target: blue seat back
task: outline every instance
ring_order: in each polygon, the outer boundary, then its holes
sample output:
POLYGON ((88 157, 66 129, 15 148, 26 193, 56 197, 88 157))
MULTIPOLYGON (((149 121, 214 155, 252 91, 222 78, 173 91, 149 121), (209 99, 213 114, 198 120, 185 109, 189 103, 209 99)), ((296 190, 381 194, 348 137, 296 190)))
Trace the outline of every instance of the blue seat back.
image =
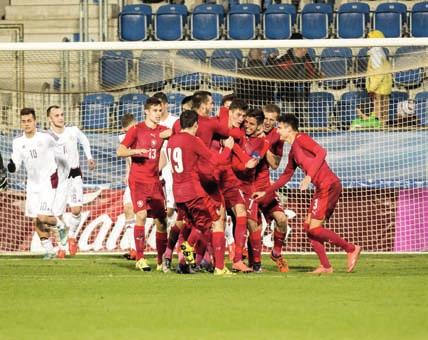
POLYGON ((172 41, 179 40, 183 39, 184 33, 184 26, 187 20, 187 8, 183 5, 166 5, 159 7, 155 17, 155 38, 158 40, 172 41))
MULTIPOLYGON (((393 59, 396 66, 400 69, 400 64, 408 67, 410 65, 415 64, 422 58, 426 58, 426 54, 425 49, 420 47, 414 46, 404 46, 397 49, 393 59)), ((422 83, 423 79, 423 68, 418 68, 394 73, 394 81, 396 85, 409 87, 418 86, 422 83)))
POLYGON ((412 12, 410 17, 411 19, 410 26, 411 24, 411 35, 414 37, 428 37, 428 2, 422 2, 415 4, 412 8, 412 12))
POLYGON ((340 5, 338 12, 338 14, 345 13, 362 13, 364 14, 365 24, 368 24, 370 20, 370 7, 367 3, 361 2, 351 2, 347 3, 344 3, 340 5))
POLYGON ((153 91, 158 91, 162 89, 165 84, 165 66, 169 59, 169 51, 157 51, 143 51, 139 59, 138 76, 140 84, 142 84, 153 91))
POLYGON ((253 14, 255 17, 255 21, 257 26, 260 22, 260 12, 261 14, 260 6, 256 4, 238 4, 236 5, 232 5, 228 13, 242 13, 253 14))
POLYGON ((392 91, 389 97, 389 104, 388 117, 390 121, 394 121, 397 117, 397 113, 398 103, 404 101, 408 100, 409 96, 407 92, 392 91))
MULTIPOLYGON (((320 65, 320 70, 324 73, 326 77, 340 77, 345 76, 348 72, 352 65, 352 50, 349 48, 325 48, 321 53, 319 61, 320 65)), ((324 81, 324 86, 331 88, 342 88, 346 86, 346 79, 336 79, 324 81)))
POLYGON ((266 8, 265 15, 267 14, 284 13, 290 14, 292 18, 292 25, 295 25, 297 16, 296 6, 289 4, 273 4, 266 8))
MULTIPOLYGON (((223 70, 229 71, 236 72, 240 66, 242 62, 243 56, 241 51, 236 49, 230 49, 228 50, 222 49, 218 50, 215 50, 211 56, 210 61, 211 67, 216 68, 223 70)), ((221 75, 211 74, 211 82, 213 86, 222 88, 229 89, 233 86, 235 80, 234 77, 221 75)))
POLYGON ((114 106, 114 98, 112 95, 104 93, 100 93, 96 94, 86 95, 83 100, 81 107, 82 120, 82 124, 84 129, 101 129, 109 127, 109 122, 110 114, 113 110, 114 106))
POLYGON ((214 4, 212 5, 203 4, 196 7, 193 12, 191 18, 191 35, 192 39, 197 40, 214 40, 219 39, 220 35, 220 27, 224 22, 224 10, 223 6, 214 4))
POLYGON ((327 15, 329 24, 333 23, 333 9, 331 5, 330 4, 320 3, 309 3, 304 6, 302 10, 302 14, 311 13, 323 13, 327 15))
POLYGON ((181 103, 182 101, 185 97, 185 95, 181 93, 167 93, 168 103, 168 109, 171 114, 175 116, 179 116, 181 112, 181 103))
POLYGON ((148 27, 151 23, 151 19, 152 11, 150 6, 141 4, 143 5, 128 5, 124 6, 123 10, 119 15, 119 36, 120 40, 129 41, 133 41, 146 40, 148 37, 148 27))
POLYGON ((140 122, 144 120, 144 107, 145 103, 148 98, 148 96, 144 94, 138 93, 130 93, 120 97, 117 109, 117 121, 119 122, 123 116, 123 115, 128 113, 134 115, 136 122, 140 122))
POLYGON ((416 115, 422 126, 428 126, 428 91, 424 91, 417 94, 416 93, 415 100, 415 111, 416 115))
POLYGON ((361 104, 360 103, 369 99, 368 95, 366 91, 351 91, 343 94, 340 99, 337 105, 337 110, 336 110, 338 118, 344 127, 348 127, 353 120, 357 118, 356 111, 357 105, 361 104))
POLYGON ((301 15, 301 33, 305 39, 323 39, 328 37, 329 31, 329 26, 333 19, 333 14, 332 7, 327 4, 315 4, 306 4, 303 9, 301 15))
POLYGON ((407 22, 407 9, 405 5, 400 3, 382 3, 377 7, 373 17, 374 25, 374 29, 382 31, 386 38, 399 37, 401 36, 402 28, 402 24, 407 22))
MULTIPOLYGON (((182 70, 177 69, 175 72, 175 77, 173 83, 178 86, 184 88, 193 90, 199 88, 202 78, 199 72, 194 73, 189 70, 190 69, 182 70)), ((177 52, 177 56, 188 59, 188 62, 184 61, 180 61, 180 64, 184 64, 183 63, 192 65, 192 64, 200 66, 201 64, 205 63, 206 58, 206 54, 205 50, 199 49, 192 50, 180 50, 177 52)))
POLYGON ((338 11, 337 18, 337 33, 339 38, 363 38, 365 34, 365 30, 366 26, 369 21, 370 7, 365 3, 346 3, 341 5, 338 11))
POLYGON ((214 103, 214 107, 213 111, 216 115, 221 105, 221 102, 223 98, 223 94, 221 93, 214 92, 210 94, 212 94, 212 98, 214 103))
POLYGON ((103 87, 113 87, 125 84, 128 80, 128 73, 132 66, 132 51, 106 51, 101 58, 100 65, 100 82, 103 87))
POLYGON ((248 4, 244 5, 238 5, 232 6, 228 14, 227 27, 228 39, 243 40, 250 40, 256 38, 256 27, 260 21, 260 9, 258 5, 252 4, 248 4))
POLYGON ((330 115, 334 113, 335 100, 333 94, 328 92, 314 92, 309 95, 308 107, 309 119, 309 127, 318 128, 328 128, 329 119, 330 115))
POLYGON ((378 5, 376 9, 376 12, 384 12, 382 13, 393 12, 400 13, 402 23, 406 23, 407 21, 407 7, 404 3, 396 2, 386 2, 378 5))
POLYGON ((264 27, 264 35, 265 39, 290 39, 292 32, 292 26, 295 20, 295 7, 292 5, 271 5, 266 11, 264 15, 263 25, 264 27), (288 7, 291 6, 294 10, 294 20, 292 10, 288 7))

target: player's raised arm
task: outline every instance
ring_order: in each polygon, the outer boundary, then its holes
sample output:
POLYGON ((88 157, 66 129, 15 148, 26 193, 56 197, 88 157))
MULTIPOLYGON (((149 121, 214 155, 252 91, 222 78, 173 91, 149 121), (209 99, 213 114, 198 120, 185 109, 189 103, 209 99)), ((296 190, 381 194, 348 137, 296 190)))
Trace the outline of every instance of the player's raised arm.
POLYGON ((232 137, 230 137, 223 141, 224 149, 222 153, 216 153, 211 151, 202 141, 203 140, 198 139, 194 147, 195 153, 200 157, 210 162, 214 165, 217 165, 227 163, 228 160, 231 154, 232 149, 234 144, 234 141, 232 137))
POLYGON ((78 128, 74 127, 76 135, 78 140, 82 146, 87 160, 88 162, 88 166, 90 170, 94 170, 96 166, 96 162, 93 158, 91 151, 90 143, 88 139, 84 133, 78 128))

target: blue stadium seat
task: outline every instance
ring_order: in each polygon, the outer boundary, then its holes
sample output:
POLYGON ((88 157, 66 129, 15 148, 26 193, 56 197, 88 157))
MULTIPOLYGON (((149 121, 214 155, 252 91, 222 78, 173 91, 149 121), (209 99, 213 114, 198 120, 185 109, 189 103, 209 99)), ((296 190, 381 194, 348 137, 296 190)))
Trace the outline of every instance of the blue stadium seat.
POLYGON ((187 19, 187 10, 186 6, 182 5, 164 5, 160 7, 156 13, 154 29, 155 33, 155 39, 158 40, 171 41, 182 40, 184 37, 184 27, 186 23, 187 19))
MULTIPOLYGON (((175 71, 175 77, 172 83, 181 88, 192 90, 198 89, 200 87, 202 79, 200 72, 194 73, 191 72, 191 67, 190 69, 179 71, 181 70, 175 71)), ((206 54, 205 50, 199 49, 193 50, 180 50, 177 52, 177 56, 188 59, 188 62, 180 60, 180 64, 183 64, 191 66, 199 66, 205 63, 206 58, 206 54)))
POLYGON ((229 39, 238 40, 251 40, 256 38, 257 30, 256 31, 257 26, 260 22, 260 7, 255 4, 246 4, 242 5, 238 5, 232 6, 228 13, 227 20, 227 34, 229 39))
MULTIPOLYGON (((409 67, 410 65, 417 64, 421 58, 425 58, 426 54, 424 47, 410 46, 404 46, 397 49, 393 59, 394 63, 397 68, 403 67, 409 67)), ((412 87, 416 87, 422 84, 423 78, 423 68, 415 68, 417 69, 412 69, 395 73, 394 76, 394 82, 396 86, 412 87)))
POLYGON ((410 19, 411 35, 414 37, 428 37, 428 2, 421 2, 415 4, 412 8, 412 13, 411 11, 410 19))
POLYGON ((342 126, 343 127, 347 128, 356 117, 356 108, 361 102, 369 99, 368 95, 366 91, 351 91, 343 94, 337 104, 337 110, 336 108, 337 117, 342 126))
POLYGON ((394 91, 390 93, 389 102, 389 108, 388 117, 389 121, 393 121, 396 120, 398 103, 409 99, 409 96, 407 92, 402 92, 394 91))
POLYGON ((315 4, 311 3, 305 5, 301 13, 300 25, 300 29, 301 33, 305 39, 323 39, 328 37, 329 33, 329 26, 333 20, 333 13, 332 6, 328 4, 315 4))
POLYGON ((191 38, 194 40, 216 40, 220 38, 220 28, 224 21, 224 10, 223 6, 215 4, 202 4, 197 6, 196 6, 190 18, 191 22, 191 38))
MULTIPOLYGON (((236 72, 240 67, 242 63, 243 56, 241 51, 237 49, 233 49, 227 50, 223 49, 215 50, 211 56, 210 61, 211 67, 216 68, 227 71, 236 72)), ((211 82, 212 86, 222 88, 220 89, 228 90, 232 89, 235 79, 234 77, 221 75, 211 74, 211 82)))
POLYGON ((268 6, 264 14, 263 26, 264 36, 265 39, 289 39, 292 33, 292 26, 294 25, 296 18, 296 10, 294 5, 288 4, 276 4, 268 6))
POLYGON ((170 113, 175 116, 179 116, 181 112, 181 104, 182 100, 186 97, 184 94, 180 93, 167 93, 168 103, 168 107, 169 113, 170 113))
POLYGON ((337 36, 340 38, 363 38, 365 34, 366 27, 369 22, 370 8, 367 3, 357 2, 351 3, 345 3, 341 5, 337 13, 337 36))
POLYGON ((86 95, 83 100, 81 107, 82 120, 82 124, 84 129, 101 129, 109 127, 109 121, 110 115, 113 111, 114 105, 114 98, 112 95, 104 93, 100 93, 96 94, 86 95))
POLYGON ((428 91, 423 91, 425 92, 420 92, 416 94, 415 99, 415 112, 422 126, 428 126, 428 91))
POLYGON ((113 87, 117 86, 122 85, 128 81, 128 73, 132 66, 132 62, 133 58, 132 51, 106 51, 101 58, 100 70, 101 86, 106 87, 113 87))
POLYGON ((166 83, 165 78, 165 65, 169 58, 169 51, 143 51, 139 59, 138 75, 139 81, 145 91, 158 91, 162 90, 166 83))
POLYGON ((146 40, 148 37, 148 28, 151 23, 151 17, 152 13, 151 6, 140 4, 142 5, 126 5, 123 9, 118 18, 119 39, 126 41, 135 41, 146 40))
POLYGON ((402 31, 402 25, 407 22, 407 8, 405 4, 392 2, 382 3, 379 5, 377 7, 373 17, 373 23, 374 29, 382 31, 386 38, 401 37, 402 31))
MULTIPOLYGON (((347 75, 348 72, 352 65, 352 50, 349 48, 325 48, 321 53, 319 60, 320 66, 320 71, 325 74, 326 77, 341 77, 347 75)), ((328 80, 323 82, 324 87, 335 89, 341 89, 345 87, 347 83, 347 79, 334 79, 332 80, 328 80)))
POLYGON ((213 111, 216 115, 220 107, 223 96, 223 94, 221 93, 213 92, 212 95, 213 100, 214 104, 214 109, 213 111))
POLYGON ((137 122, 143 121, 144 117, 144 105, 149 96, 139 93, 130 93, 120 97, 117 109, 116 119, 119 123, 124 114, 127 113, 133 114, 137 122))
POLYGON ((334 94, 327 92, 314 92, 309 95, 308 107, 309 119, 309 127, 314 128, 328 128, 329 118, 332 113, 333 114, 335 103, 334 94))

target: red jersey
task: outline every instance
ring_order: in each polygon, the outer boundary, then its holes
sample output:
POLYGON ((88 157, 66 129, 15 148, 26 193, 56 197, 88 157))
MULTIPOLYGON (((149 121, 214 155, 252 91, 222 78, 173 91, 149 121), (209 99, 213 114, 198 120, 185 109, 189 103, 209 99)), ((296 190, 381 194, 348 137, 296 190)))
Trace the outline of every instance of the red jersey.
POLYGON ((185 132, 180 132, 170 137, 167 148, 167 156, 171 164, 173 179, 173 189, 174 197, 177 203, 186 202, 196 198, 206 196, 206 193, 202 187, 199 179, 197 165, 203 162, 215 166, 227 162, 231 151, 229 148, 225 148, 221 154, 211 152, 201 139, 185 132))
MULTIPOLYGON (((241 141, 240 147, 244 150, 246 154, 253 158, 262 159, 265 155, 270 146, 269 141, 264 137, 251 137, 245 136, 241 141)), ((246 169, 244 164, 238 160, 238 157, 233 156, 233 165, 235 172, 236 176, 241 180, 242 186, 243 191, 248 192, 252 192, 256 174, 256 169, 246 169)))
POLYGON ((288 163, 283 173, 277 181, 268 188, 267 193, 270 193, 275 191, 286 184, 292 177, 296 168, 299 167, 306 175, 311 177, 311 181, 317 189, 329 187, 332 183, 339 181, 338 177, 331 170, 325 160, 326 154, 326 150, 319 145, 310 137, 304 133, 298 133, 291 147, 288 157, 288 163))
MULTIPOLYGON (((270 179, 269 164, 265 157, 260 162, 256 168, 256 176, 254 186, 256 191, 262 191, 267 189, 270 185, 270 179)), ((270 151, 275 155, 281 157, 283 156, 283 151, 284 141, 280 140, 280 136, 275 127, 267 133, 265 137, 270 143, 270 147, 269 151, 270 151)))
POLYGON ((162 132, 167 129, 166 127, 159 125, 152 129, 143 122, 130 128, 121 144, 132 149, 145 149, 149 150, 147 153, 140 156, 132 156, 132 159, 130 173, 130 177, 133 177, 135 181, 152 183, 158 181, 159 181, 159 162, 162 145, 164 140, 158 136, 162 132))

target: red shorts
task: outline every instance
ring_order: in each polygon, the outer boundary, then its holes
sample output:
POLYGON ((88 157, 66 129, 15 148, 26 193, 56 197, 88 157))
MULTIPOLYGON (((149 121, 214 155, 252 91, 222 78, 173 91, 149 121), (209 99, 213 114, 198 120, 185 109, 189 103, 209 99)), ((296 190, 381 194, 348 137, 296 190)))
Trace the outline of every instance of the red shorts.
POLYGON ((311 215, 311 218, 319 220, 328 220, 332 214, 339 199, 342 191, 342 186, 340 182, 336 181, 329 186, 325 188, 316 189, 312 199, 308 213, 311 215))
POLYGON ((259 224, 260 224, 260 216, 258 203, 255 200, 251 199, 251 194, 243 193, 244 200, 247 213, 247 218, 259 224))
POLYGON ((234 207, 239 204, 245 205, 245 201, 242 192, 236 187, 229 187, 221 190, 222 193, 224 198, 226 209, 230 209, 234 207))
POLYGON ((205 176, 200 176, 201 184, 201 185, 209 197, 217 203, 218 205, 225 206, 224 198, 221 192, 217 181, 212 178, 208 178, 205 176))
POLYGON ((134 211, 136 213, 143 210, 147 210, 147 217, 162 219, 166 218, 166 213, 164 193, 160 182, 150 183, 146 183, 140 182, 130 179, 129 184, 134 211))
POLYGON ((183 203, 176 203, 177 207, 177 215, 183 219, 184 219, 191 225, 202 231, 210 229, 214 221, 218 220, 220 217, 218 210, 219 210, 220 206, 208 196, 199 197, 183 203))
POLYGON ((272 193, 262 199, 258 204, 260 211, 263 215, 264 216, 267 223, 268 224, 269 224, 274 220, 273 213, 276 212, 284 212, 284 210, 278 197, 276 193, 272 193))

